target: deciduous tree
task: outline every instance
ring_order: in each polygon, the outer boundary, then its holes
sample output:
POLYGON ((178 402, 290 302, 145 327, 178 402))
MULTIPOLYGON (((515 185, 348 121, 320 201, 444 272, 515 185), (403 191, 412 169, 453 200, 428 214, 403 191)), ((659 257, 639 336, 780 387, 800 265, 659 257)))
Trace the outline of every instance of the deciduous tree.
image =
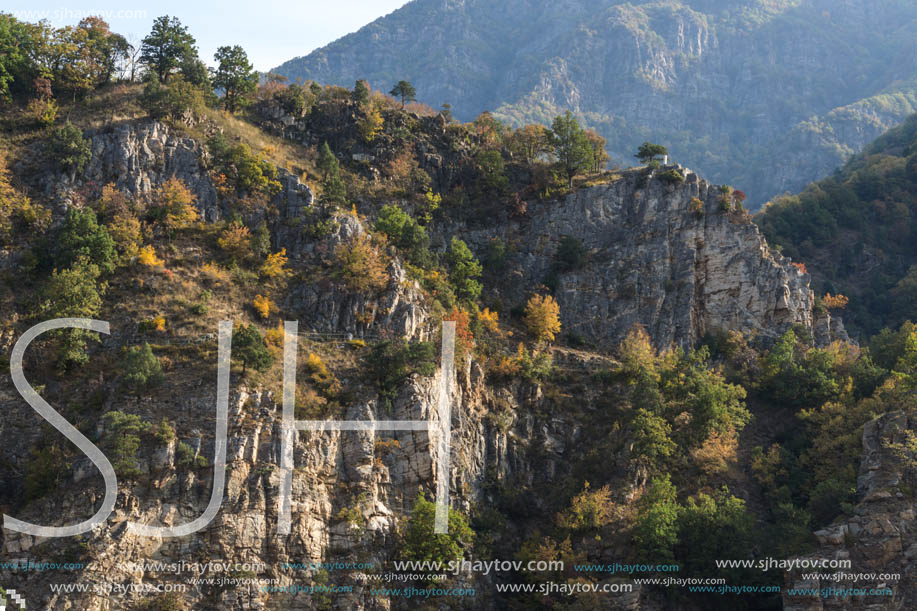
POLYGON ((569 186, 572 187, 574 176, 592 167, 594 157, 592 145, 578 121, 568 110, 566 113, 555 118, 550 133, 550 140, 559 164, 568 179, 569 186))
POLYGON ((559 315, 559 307, 553 296, 536 294, 531 297, 526 304, 524 320, 529 331, 538 342, 551 342, 560 330, 561 326, 559 315))

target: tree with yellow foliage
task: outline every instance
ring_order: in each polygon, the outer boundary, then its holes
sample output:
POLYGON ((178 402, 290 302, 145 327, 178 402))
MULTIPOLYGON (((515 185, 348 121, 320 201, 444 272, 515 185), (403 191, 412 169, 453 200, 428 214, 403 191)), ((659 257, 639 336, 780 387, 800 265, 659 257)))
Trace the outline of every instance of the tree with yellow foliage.
POLYGON ((249 228, 239 222, 233 222, 223 231, 217 241, 219 247, 233 262, 237 263, 245 259, 248 255, 251 249, 251 234, 249 228))
POLYGON ((288 262, 288 257, 286 253, 286 249, 282 248, 278 253, 268 254, 265 262, 260 269, 262 275, 268 278, 275 278, 287 276, 292 272, 286 266, 288 262))
POLYGON ((260 294, 257 294, 253 301, 253 306, 263 320, 269 318, 271 311, 277 310, 276 304, 269 298, 260 294))
POLYGON ((384 124, 384 120, 379 110, 375 104, 372 104, 358 121, 357 126, 363 139, 367 143, 371 143, 382 129, 384 124))
POLYGON ((136 217, 129 213, 114 217, 110 223, 106 226, 109 234, 114 241, 116 248, 123 259, 130 259, 139 254, 139 246, 142 239, 141 223, 136 217))
POLYGON ((164 265, 164 261, 158 258, 156 254, 155 249, 152 245, 148 245, 141 248, 140 249, 138 257, 138 262, 145 267, 158 267, 164 265))
POLYGON ((833 295, 831 293, 827 293, 822 300, 825 307, 829 309, 843 309, 849 304, 849 298, 841 294, 833 295))
POLYGON ((173 177, 165 181, 153 193, 154 204, 160 208, 163 223, 170 231, 187 227, 201 217, 194 204, 197 196, 191 192, 182 180, 173 177))
POLYGON ((559 317, 559 307, 555 299, 549 295, 544 296, 535 294, 529 300, 525 309, 524 321, 529 331, 538 342, 550 342, 554 340, 556 334, 560 331, 561 325, 559 317))
POLYGON ((370 236, 362 234, 349 243, 343 242, 336 247, 334 254, 336 265, 336 276, 352 291, 365 294, 381 291, 388 283, 387 264, 381 251, 373 245, 370 236))

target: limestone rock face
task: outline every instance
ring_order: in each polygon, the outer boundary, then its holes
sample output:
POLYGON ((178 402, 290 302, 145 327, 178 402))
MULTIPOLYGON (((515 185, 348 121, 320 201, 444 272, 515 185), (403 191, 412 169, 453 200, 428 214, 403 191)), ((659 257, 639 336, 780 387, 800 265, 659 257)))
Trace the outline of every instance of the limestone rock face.
POLYGON ((874 611, 894 611, 914 608, 917 600, 917 564, 917 516, 909 487, 915 476, 913 468, 897 461, 885 444, 889 442, 902 442, 904 430, 914 430, 916 422, 904 412, 889 412, 866 424, 863 433, 863 452, 857 482, 858 501, 853 516, 814 533, 821 545, 816 552, 802 559, 846 560, 850 562, 850 567, 814 570, 796 569, 785 574, 784 609, 791 611, 823 611, 867 608, 874 611), (787 594, 789 588, 825 589, 829 595, 824 597, 787 594), (856 590, 865 591, 888 588, 888 595, 831 595, 831 588, 835 592, 856 590), (837 579, 812 579, 812 573, 839 574, 837 579))
MULTIPOLYGON (((686 181, 676 185, 632 170, 610 184, 580 189, 562 201, 530 206, 528 215, 501 228, 470 232, 469 236, 478 252, 486 252, 491 239, 501 239, 509 252, 506 276, 498 285, 504 306, 522 306, 533 289, 553 276, 564 332, 574 334, 605 349, 613 348, 636 323, 644 326, 659 347, 692 345, 709 332, 729 329, 773 339, 794 323, 813 330, 813 298, 808 276, 780 254, 770 249, 754 224, 739 212, 724 212, 721 191, 682 167, 686 181), (565 235, 579 240, 588 252, 587 261, 575 270, 559 269, 556 256, 559 243, 565 235)), ((837 335, 826 326, 820 341, 837 335)))
MULTIPOLYGON (((90 140, 92 157, 81 175, 50 173, 42 174, 40 187, 48 197, 65 205, 71 202, 73 188, 99 189, 108 183, 135 196, 144 196, 170 178, 177 178, 183 181, 196 196, 196 203, 204 220, 213 222, 222 218, 226 212, 219 199, 209 174, 209 156, 204 144, 180 133, 159 121, 148 120, 124 123, 85 133, 84 137, 90 140)), ((299 215, 303 207, 312 205, 313 197, 311 189, 285 170, 278 167, 278 178, 282 188, 270 204, 278 209, 283 219, 299 215)))

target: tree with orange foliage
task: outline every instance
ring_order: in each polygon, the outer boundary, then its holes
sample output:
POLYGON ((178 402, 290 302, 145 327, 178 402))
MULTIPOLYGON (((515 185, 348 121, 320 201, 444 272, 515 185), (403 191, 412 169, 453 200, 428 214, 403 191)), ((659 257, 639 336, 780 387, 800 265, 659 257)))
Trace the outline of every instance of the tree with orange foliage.
POLYGON ((849 304, 849 298, 841 294, 833 295, 827 292, 822 301, 825 307, 829 309, 843 309, 849 304))

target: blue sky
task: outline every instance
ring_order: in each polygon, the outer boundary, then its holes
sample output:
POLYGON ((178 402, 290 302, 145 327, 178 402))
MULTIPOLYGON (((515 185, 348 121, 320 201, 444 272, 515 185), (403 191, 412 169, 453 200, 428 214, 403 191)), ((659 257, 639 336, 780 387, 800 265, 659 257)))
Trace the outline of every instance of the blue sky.
POLYGON ((177 16, 197 40, 201 58, 212 65, 216 47, 228 44, 240 44, 247 52, 256 69, 264 71, 294 57, 303 55, 359 28, 407 3, 407 0, 358 0, 246 1, 234 0, 200 3, 195 2, 128 0, 117 2, 101 0, 51 0, 4 0, 0 11, 11 13, 25 21, 37 21, 44 17, 56 27, 75 24, 87 13, 99 14, 108 21, 113 31, 140 39, 149 32, 153 19, 164 14, 177 16))

